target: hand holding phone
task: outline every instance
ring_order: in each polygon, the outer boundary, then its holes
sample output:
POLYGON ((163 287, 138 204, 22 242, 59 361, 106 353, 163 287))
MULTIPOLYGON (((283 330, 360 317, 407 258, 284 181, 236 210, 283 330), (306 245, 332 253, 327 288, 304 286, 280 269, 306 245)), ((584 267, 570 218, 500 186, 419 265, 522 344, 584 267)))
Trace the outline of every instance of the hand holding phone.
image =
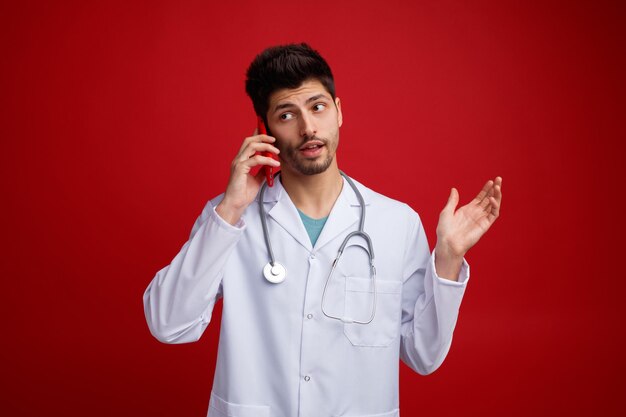
MULTIPOLYGON (((266 179, 268 186, 272 187, 274 183, 274 167, 266 165, 262 168, 265 172, 266 179)), ((264 123, 261 117, 257 117, 257 129, 259 134, 267 135, 267 131, 264 123)), ((259 152, 264 156, 269 157, 275 159, 275 155, 270 152, 259 152)))
POLYGON ((224 220, 232 225, 236 225, 245 210, 255 199, 263 182, 264 175, 269 186, 274 184, 274 175, 280 167, 280 162, 276 156, 280 151, 273 144, 277 139, 267 135, 262 119, 257 123, 257 131, 251 136, 244 140, 242 146, 232 162, 231 167, 231 173, 223 199, 216 207, 217 214, 224 220), (260 167, 266 171, 254 171, 260 167))

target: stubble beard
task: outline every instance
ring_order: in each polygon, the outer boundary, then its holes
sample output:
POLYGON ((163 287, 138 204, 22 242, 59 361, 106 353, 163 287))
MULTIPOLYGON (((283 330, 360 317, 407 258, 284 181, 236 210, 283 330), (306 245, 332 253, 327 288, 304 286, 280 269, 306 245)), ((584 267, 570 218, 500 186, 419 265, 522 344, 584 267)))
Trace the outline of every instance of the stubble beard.
POLYGON ((281 149, 281 156, 293 170, 303 175, 316 175, 325 172, 331 165, 337 148, 338 136, 335 141, 331 141, 314 136, 305 138, 301 144, 295 147, 290 147, 285 149, 281 149), (302 158, 299 150, 302 145, 311 140, 317 140, 321 141, 326 149, 326 157, 322 160, 318 160, 324 156, 313 159, 302 158))

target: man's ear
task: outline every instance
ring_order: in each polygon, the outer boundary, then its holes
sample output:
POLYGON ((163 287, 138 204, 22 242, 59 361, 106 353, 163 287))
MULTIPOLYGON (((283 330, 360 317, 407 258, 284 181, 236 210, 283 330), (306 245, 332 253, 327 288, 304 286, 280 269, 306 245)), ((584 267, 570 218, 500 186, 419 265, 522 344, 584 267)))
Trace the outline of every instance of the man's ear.
POLYGON ((335 103, 337 108, 338 114, 337 119, 338 117, 338 126, 341 127, 342 125, 343 120, 341 108, 341 102, 339 97, 336 97, 335 99, 335 103))

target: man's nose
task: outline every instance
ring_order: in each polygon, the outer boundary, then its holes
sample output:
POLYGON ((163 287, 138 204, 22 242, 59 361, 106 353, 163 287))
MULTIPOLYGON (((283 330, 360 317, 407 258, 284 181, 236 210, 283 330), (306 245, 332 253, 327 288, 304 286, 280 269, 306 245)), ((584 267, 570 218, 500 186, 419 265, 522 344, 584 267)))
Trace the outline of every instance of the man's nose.
POLYGON ((303 113, 300 119, 300 135, 303 137, 310 137, 315 136, 317 131, 316 126, 313 119, 310 114, 303 113))

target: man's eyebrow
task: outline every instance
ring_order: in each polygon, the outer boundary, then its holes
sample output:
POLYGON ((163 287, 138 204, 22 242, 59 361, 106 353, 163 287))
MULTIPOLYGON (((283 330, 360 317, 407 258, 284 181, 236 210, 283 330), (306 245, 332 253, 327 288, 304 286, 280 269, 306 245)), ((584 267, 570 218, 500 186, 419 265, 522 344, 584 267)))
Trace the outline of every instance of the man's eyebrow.
MULTIPOLYGON (((289 102, 285 102, 287 103, 278 104, 278 105, 274 107, 273 112, 275 112, 288 108, 295 107, 294 103, 289 102)), ((322 98, 329 99, 325 94, 321 93, 311 97, 306 100, 305 104, 309 104, 311 102, 316 101, 322 98)))
POLYGON ((287 103, 283 103, 278 105, 274 107, 273 112, 287 108, 295 107, 296 106, 292 103, 288 102, 287 103))
POLYGON ((311 102, 316 101, 322 98, 329 98, 325 95, 320 93, 314 96, 313 96, 306 100, 306 104, 308 104, 311 102))

